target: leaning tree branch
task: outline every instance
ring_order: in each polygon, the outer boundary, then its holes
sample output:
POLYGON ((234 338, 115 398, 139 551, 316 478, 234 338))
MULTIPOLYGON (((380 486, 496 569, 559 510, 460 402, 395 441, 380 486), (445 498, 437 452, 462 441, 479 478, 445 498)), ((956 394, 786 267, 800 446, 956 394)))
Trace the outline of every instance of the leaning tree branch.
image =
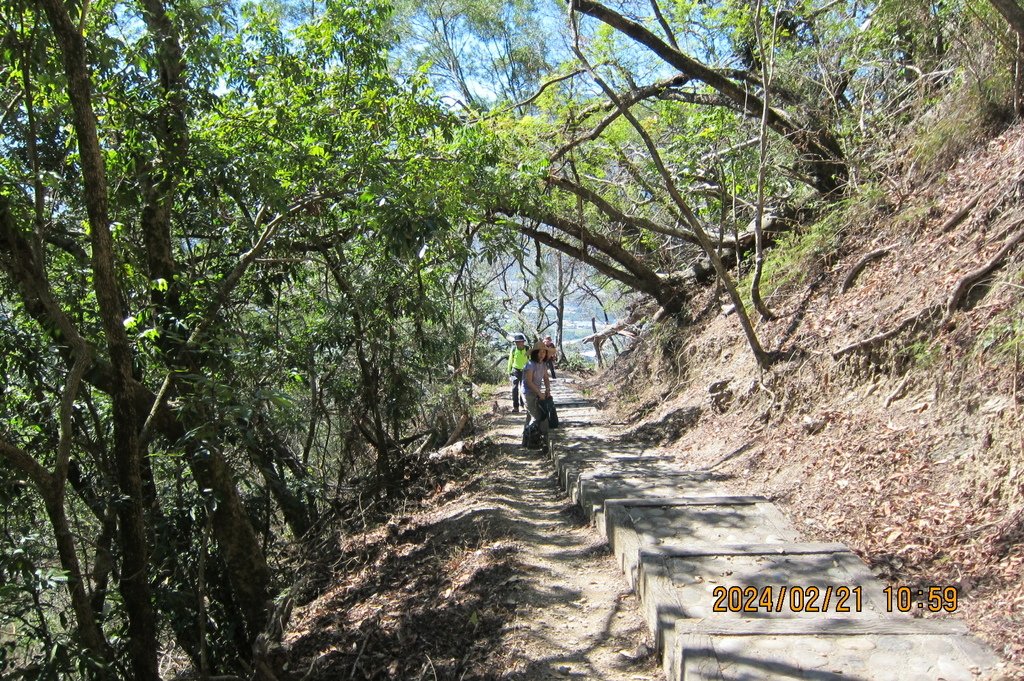
POLYGON ((643 141, 654 164, 669 194, 688 224, 700 248, 711 261, 714 268, 733 303, 740 324, 758 364, 763 369, 768 368, 773 360, 760 344, 735 285, 695 213, 680 192, 659 151, 649 133, 617 96, 615 92, 600 76, 586 58, 580 44, 580 34, 577 20, 571 11, 587 0, 570 0, 570 24, 573 34, 573 52, 588 71, 593 79, 613 102, 643 141))
POLYGON ((635 290, 651 293, 650 288, 642 279, 612 265, 597 257, 587 249, 583 243, 577 246, 556 237, 545 231, 520 224, 519 228, 521 232, 547 246, 555 249, 581 261, 589 265, 606 276, 623 284, 635 290))
POLYGON ((827 129, 806 130, 781 110, 766 106, 765 102, 720 72, 711 68, 665 42, 646 27, 593 0, 569 0, 570 13, 583 13, 602 22, 644 46, 684 75, 704 83, 723 96, 747 115, 754 118, 764 117, 767 126, 790 141, 801 156, 805 156, 817 181, 812 185, 824 193, 830 193, 839 187, 846 175, 843 152, 833 135, 827 129))
POLYGON ((989 0, 990 4, 1000 13, 1018 35, 1023 42, 1024 40, 1024 9, 1014 0, 989 0))
POLYGON ((547 179, 548 183, 573 194, 594 205, 598 210, 611 219, 638 228, 680 239, 690 243, 698 243, 692 231, 685 231, 663 226, 647 218, 628 215, 613 205, 597 193, 566 178, 550 174, 547 179))
MULTIPOLYGON (((194 328, 180 351, 186 351, 195 347, 208 327, 212 324, 220 310, 227 302, 231 293, 254 261, 263 253, 273 236, 286 219, 310 204, 322 198, 319 194, 312 194, 295 201, 283 211, 268 222, 254 245, 239 257, 239 260, 223 280, 213 301, 194 328)), ((148 413, 141 432, 142 442, 146 441, 157 416, 162 409, 173 383, 176 372, 172 369, 167 374, 148 413)), ((265 214, 265 205, 258 213, 254 227, 258 227, 265 214)))

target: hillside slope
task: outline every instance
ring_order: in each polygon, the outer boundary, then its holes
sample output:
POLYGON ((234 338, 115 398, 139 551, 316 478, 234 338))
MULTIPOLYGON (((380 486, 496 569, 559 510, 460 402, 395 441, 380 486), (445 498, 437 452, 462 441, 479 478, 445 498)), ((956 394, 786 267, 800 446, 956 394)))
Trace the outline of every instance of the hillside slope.
POLYGON ((959 589, 959 614, 1021 673, 1024 665, 1024 449, 1022 350, 1024 343, 1024 127, 1018 124, 957 161, 942 177, 917 184, 907 179, 848 206, 772 249, 765 273, 773 284, 762 289, 776 317, 757 328, 763 344, 787 356, 767 373, 758 371, 733 315, 707 290, 690 302, 695 321, 677 328, 672 322, 650 328, 593 386, 623 423, 635 426, 634 435, 662 444, 686 468, 714 466, 737 492, 764 494, 784 505, 810 540, 845 542, 892 584, 917 586, 954 585, 959 589))

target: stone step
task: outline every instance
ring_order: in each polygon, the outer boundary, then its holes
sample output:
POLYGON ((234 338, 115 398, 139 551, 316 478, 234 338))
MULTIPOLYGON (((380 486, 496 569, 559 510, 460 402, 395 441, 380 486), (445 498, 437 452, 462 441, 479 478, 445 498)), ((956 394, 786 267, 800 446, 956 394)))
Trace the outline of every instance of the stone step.
POLYGON ((888 613, 883 583, 877 579, 860 559, 841 543, 802 543, 776 544, 737 544, 690 546, 683 548, 646 548, 640 550, 636 589, 645 616, 659 649, 663 649, 673 622, 678 619, 702 619, 709 622, 725 619, 758 618, 806 618, 839 617, 876 619, 908 616, 888 613))
POLYGON ((751 496, 691 496, 678 498, 644 499, 607 499, 594 522, 609 542, 613 553, 632 587, 636 587, 637 570, 640 550, 655 547, 684 549, 691 545, 736 544, 775 544, 798 541, 799 535, 776 507, 763 497, 751 496))
MULTIPOLYGON (((805 543, 780 510, 763 497, 722 495, 722 481, 706 471, 680 471, 675 460, 643 445, 605 436, 574 437, 572 428, 556 430, 551 455, 562 488, 583 509, 610 544, 616 560, 637 593, 659 649, 668 681, 749 681, 773 679, 811 679, 819 681, 971 681, 999 666, 999 659, 955 620, 918 618, 904 613, 888 613, 883 583, 843 544, 805 543), (756 610, 743 613, 743 604, 756 610)), ((571 423, 598 422, 582 401, 560 393, 554 399, 571 423)))
POLYGON ((579 474, 591 470, 607 470, 629 466, 671 466, 672 460, 664 455, 643 453, 628 451, 603 451, 589 447, 566 447, 561 444, 552 450, 552 456, 560 486, 567 492, 570 488, 570 481, 575 479, 579 474))
POLYGON ((663 659, 668 681, 746 681, 756 679, 794 679, 822 681, 976 681, 979 675, 995 670, 1000 664, 994 654, 967 633, 965 627, 958 621, 908 618, 890 619, 859 619, 824 617, 812 618, 701 620, 677 620, 673 628, 671 653, 663 659))
POLYGON ((596 466, 586 470, 567 472, 566 488, 571 501, 578 504, 589 518, 594 518, 601 510, 605 501, 609 499, 650 499, 719 495, 721 491, 714 481, 714 476, 706 472, 673 470, 661 462, 596 466))

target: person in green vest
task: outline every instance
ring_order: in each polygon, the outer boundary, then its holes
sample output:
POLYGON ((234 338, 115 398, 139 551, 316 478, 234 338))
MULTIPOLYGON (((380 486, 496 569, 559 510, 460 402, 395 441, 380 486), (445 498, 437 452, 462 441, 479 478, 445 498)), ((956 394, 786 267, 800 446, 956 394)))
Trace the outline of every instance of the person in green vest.
POLYGON ((515 333, 512 338, 514 345, 510 350, 508 361, 508 372, 510 381, 512 385, 512 391, 513 413, 519 413, 520 409, 520 387, 524 368, 529 360, 528 352, 526 346, 526 336, 522 333, 515 333))

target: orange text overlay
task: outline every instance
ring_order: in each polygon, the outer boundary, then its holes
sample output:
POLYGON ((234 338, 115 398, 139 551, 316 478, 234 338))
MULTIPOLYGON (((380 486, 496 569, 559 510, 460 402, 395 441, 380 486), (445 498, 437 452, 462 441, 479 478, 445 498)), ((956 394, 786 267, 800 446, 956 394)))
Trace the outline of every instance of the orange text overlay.
POLYGON ((784 612, 805 613, 823 612, 840 613, 862 612, 862 586, 794 586, 782 585, 760 587, 748 586, 718 586, 714 588, 712 594, 715 599, 712 610, 716 612, 755 613, 780 613, 784 612))

